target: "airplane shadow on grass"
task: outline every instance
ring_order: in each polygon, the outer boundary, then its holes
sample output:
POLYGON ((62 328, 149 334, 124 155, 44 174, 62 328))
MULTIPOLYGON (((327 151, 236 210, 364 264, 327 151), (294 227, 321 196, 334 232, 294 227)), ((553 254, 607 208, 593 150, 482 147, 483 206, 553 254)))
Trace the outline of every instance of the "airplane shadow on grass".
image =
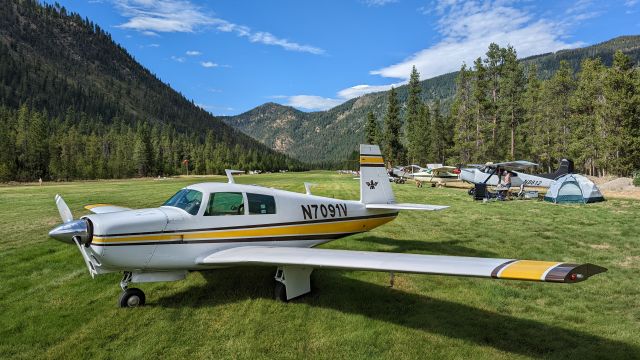
MULTIPOLYGON (((501 351, 538 358, 567 359, 613 358, 617 359, 638 358, 640 348, 636 346, 579 331, 481 309, 460 303, 400 291, 381 284, 375 284, 347 277, 343 271, 327 270, 316 270, 312 275, 312 293, 291 301, 287 306, 294 306, 298 303, 363 316, 413 329, 474 343, 480 346, 488 346, 501 351)), ((202 272, 207 284, 193 287, 183 292, 153 300, 149 306, 172 307, 214 307, 249 299, 272 298, 274 268, 263 268, 245 267, 202 272)))

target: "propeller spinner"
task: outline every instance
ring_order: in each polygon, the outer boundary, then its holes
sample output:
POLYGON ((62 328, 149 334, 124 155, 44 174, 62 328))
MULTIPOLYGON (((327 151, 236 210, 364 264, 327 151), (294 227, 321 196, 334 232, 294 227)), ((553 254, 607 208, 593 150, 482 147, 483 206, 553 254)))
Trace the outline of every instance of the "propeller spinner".
POLYGON ((56 227, 49 232, 49 236, 64 243, 74 244, 74 238, 77 238, 80 243, 85 244, 89 242, 91 238, 89 222, 84 219, 74 220, 71 211, 61 196, 55 195, 55 201, 60 215, 64 223, 56 227))

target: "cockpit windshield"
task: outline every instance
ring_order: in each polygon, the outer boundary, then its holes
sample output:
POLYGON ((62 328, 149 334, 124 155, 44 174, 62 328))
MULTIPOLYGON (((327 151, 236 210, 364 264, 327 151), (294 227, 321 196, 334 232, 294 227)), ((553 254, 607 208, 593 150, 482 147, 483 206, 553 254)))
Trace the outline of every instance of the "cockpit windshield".
POLYGON ((167 206, 176 207, 184 210, 192 215, 196 215, 200 208, 202 200, 203 194, 197 190, 189 189, 182 189, 179 191, 163 204, 163 206, 167 206))

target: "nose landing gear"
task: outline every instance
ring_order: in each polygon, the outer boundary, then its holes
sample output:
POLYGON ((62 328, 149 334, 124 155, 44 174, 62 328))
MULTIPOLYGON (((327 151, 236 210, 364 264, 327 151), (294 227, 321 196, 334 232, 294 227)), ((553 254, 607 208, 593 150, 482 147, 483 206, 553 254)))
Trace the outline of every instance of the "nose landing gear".
POLYGON ((119 297, 118 303, 120 307, 125 308, 133 308, 144 305, 146 300, 145 295, 143 291, 137 288, 128 288, 128 284, 131 282, 132 276, 132 272, 124 272, 123 278, 120 283, 120 285, 123 291, 119 297))

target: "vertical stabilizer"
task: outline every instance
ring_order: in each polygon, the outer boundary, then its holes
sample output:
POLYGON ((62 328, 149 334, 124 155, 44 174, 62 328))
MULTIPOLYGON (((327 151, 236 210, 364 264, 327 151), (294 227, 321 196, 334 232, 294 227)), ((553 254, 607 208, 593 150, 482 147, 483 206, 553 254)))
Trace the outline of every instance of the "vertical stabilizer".
POLYGON ((394 204, 395 200, 385 165, 379 146, 375 145, 361 144, 360 147, 360 199, 363 204, 394 204))

